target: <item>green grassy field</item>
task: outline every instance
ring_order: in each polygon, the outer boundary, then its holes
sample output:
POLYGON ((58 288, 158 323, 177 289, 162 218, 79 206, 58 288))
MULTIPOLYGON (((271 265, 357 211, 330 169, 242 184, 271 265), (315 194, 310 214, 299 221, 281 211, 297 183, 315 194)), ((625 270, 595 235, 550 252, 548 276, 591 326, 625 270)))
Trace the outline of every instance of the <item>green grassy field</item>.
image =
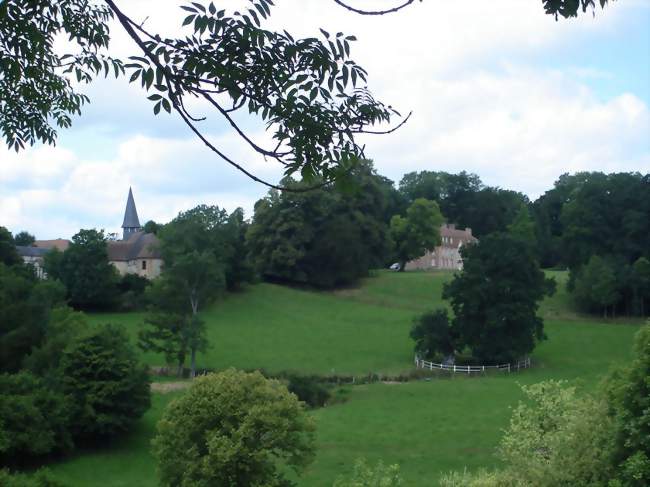
MULTIPOLYGON (((566 379, 586 390, 593 390, 611 364, 627 361, 637 323, 621 321, 607 322, 591 320, 572 311, 562 284, 557 294, 544 302, 539 312, 546 318, 547 339, 533 353, 534 368, 518 374, 468 378, 441 378, 405 384, 377 384, 344 388, 348 401, 313 412, 318 424, 318 455, 298 485, 327 486, 339 475, 350 470, 356 457, 400 464, 407 485, 424 486, 435 485, 440 472, 456 469, 497 466, 494 450, 510 415, 510 409, 521 397, 519 386, 551 378, 566 379)), ((381 273, 358 288, 328 293, 317 293, 261 284, 216 304, 204 314, 213 347, 199 359, 200 365, 217 368, 232 366, 243 368, 263 367, 272 371, 292 369, 312 373, 392 373, 411 369, 412 347, 408 334, 414 314, 440 305, 441 284, 451 276, 444 273, 381 273)), ((58 478, 72 486, 156 486, 155 466, 148 447, 156 420, 172 395, 154 394, 154 405, 130 436, 100 451, 84 452, 51 467, 58 478)), ((123 323, 136 335, 142 314, 92 315, 92 321, 123 323)), ((144 358, 149 364, 162 365, 160 357, 145 354, 144 358)), ((565 273, 552 273, 563 282, 565 273)))

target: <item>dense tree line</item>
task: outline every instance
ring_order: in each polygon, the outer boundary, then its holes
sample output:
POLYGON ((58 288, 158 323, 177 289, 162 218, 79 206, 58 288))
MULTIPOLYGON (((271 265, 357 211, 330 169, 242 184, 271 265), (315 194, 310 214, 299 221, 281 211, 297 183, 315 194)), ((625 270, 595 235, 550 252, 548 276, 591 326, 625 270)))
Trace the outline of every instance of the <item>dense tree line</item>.
POLYGON ((498 231, 506 231, 508 225, 512 223, 522 205, 528 204, 528 197, 518 192, 484 185, 478 176, 464 171, 457 174, 453 174, 441 171, 425 171, 406 173, 399 183, 399 190, 403 198, 408 202, 412 202, 416 199, 421 198, 437 202, 446 220, 464 228, 470 227, 477 238, 498 231))
MULTIPOLYGON (((390 255, 391 247, 388 225, 391 217, 398 212, 398 200, 391 181, 378 175, 369 161, 355 169, 350 176, 352 187, 343 192, 334 187, 327 187, 302 193, 269 191, 268 196, 256 203, 254 215, 247 237, 250 258, 257 271, 266 279, 312 285, 325 288, 349 284, 366 275, 370 269, 383 267, 390 255)), ((298 189, 305 184, 287 179, 284 183, 298 189)))
POLYGON ((539 256, 542 265, 568 267, 570 271, 569 289, 573 292, 577 302, 585 311, 606 313, 646 314, 650 303, 650 270, 648 263, 650 256, 650 174, 624 173, 605 174, 598 172, 584 172, 560 177, 553 187, 530 206, 535 220, 539 256))

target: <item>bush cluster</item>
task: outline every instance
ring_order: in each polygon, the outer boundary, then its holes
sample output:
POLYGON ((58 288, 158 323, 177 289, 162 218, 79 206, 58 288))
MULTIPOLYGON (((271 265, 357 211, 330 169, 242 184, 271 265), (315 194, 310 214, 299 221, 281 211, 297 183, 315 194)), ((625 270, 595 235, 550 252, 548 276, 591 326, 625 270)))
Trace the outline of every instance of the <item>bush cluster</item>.
POLYGON ((331 396, 330 392, 326 386, 316 378, 312 376, 292 375, 288 377, 288 383, 287 387, 289 391, 297 396, 299 400, 304 401, 310 408, 316 408, 325 406, 329 400, 331 396))

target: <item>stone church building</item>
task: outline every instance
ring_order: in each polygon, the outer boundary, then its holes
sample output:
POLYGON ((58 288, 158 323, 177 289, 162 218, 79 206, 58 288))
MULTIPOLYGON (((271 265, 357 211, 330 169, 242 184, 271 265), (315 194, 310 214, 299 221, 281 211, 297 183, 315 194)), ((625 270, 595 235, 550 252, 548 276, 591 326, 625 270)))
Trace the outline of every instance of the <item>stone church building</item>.
POLYGON ((471 228, 467 228, 463 230, 457 229, 454 224, 443 224, 440 230, 441 244, 433 249, 426 252, 424 256, 407 263, 405 269, 410 270, 420 269, 421 270, 434 270, 438 269, 455 270, 461 270, 463 266, 460 250, 463 246, 474 243, 478 241, 472 234, 471 228))
POLYGON ((128 274, 137 274, 148 279, 152 279, 160 275, 162 267, 162 260, 159 248, 159 242, 156 236, 150 233, 145 233, 140 224, 131 188, 130 187, 122 226, 123 232, 122 240, 110 241, 107 244, 109 262, 115 266, 121 275, 128 274))

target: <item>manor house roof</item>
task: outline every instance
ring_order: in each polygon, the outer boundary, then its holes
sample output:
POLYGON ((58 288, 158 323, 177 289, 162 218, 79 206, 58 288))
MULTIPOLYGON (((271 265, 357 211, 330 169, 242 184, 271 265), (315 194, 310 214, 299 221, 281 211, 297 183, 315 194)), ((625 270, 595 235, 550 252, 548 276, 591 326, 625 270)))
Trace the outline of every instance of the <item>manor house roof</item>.
POLYGON ((440 229, 441 243, 442 247, 450 247, 457 248, 462 245, 479 241, 472 234, 471 228, 467 228, 462 230, 456 228, 455 224, 443 224, 440 229))

